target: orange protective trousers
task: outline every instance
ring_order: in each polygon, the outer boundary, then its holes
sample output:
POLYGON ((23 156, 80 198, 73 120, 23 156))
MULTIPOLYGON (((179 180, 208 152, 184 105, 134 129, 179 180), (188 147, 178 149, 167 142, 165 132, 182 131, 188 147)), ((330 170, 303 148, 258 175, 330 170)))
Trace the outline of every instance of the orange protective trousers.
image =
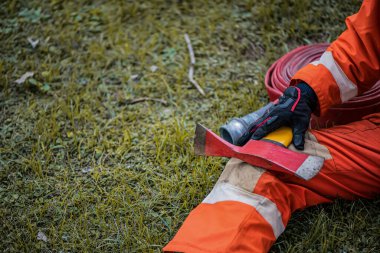
POLYGON ((349 199, 364 198, 373 198, 380 193, 380 113, 375 113, 364 118, 360 121, 343 126, 338 126, 327 129, 317 130, 311 130, 306 134, 305 153, 322 156, 326 159, 323 167, 317 176, 308 181, 303 180, 294 176, 278 173, 273 173, 250 165, 236 159, 231 159, 225 168, 215 186, 205 200, 191 212, 176 235, 163 250, 167 252, 189 252, 193 253, 218 252, 268 252, 279 235, 283 232, 292 212, 317 204, 329 202, 337 198, 349 199))

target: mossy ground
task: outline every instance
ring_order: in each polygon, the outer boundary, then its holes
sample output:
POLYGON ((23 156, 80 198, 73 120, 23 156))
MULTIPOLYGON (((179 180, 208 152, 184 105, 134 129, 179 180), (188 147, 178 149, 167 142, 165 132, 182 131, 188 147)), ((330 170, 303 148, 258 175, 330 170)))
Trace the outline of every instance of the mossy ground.
MULTIPOLYGON (((149 1, 24 1, 9 0, 0 2, 0 112, 0 252, 158 252, 173 236, 187 215, 209 192, 222 170, 227 159, 198 157, 193 155, 192 144, 195 122, 201 122, 215 130, 229 118, 246 114, 265 104, 267 99, 263 84, 265 72, 272 62, 286 52, 302 44, 331 41, 344 29, 344 18, 358 10, 361 2, 337 1, 149 1), (201 96, 188 81, 189 56, 184 38, 185 33, 189 34, 196 55, 195 78, 208 94, 201 96), (131 104, 131 100, 142 97, 162 99, 168 104, 152 101, 131 104), (34 76, 21 85, 14 82, 27 71, 34 71, 34 76), (28 41, 29 38, 40 41, 34 49, 28 41), (47 241, 37 239, 39 231, 46 235, 47 241)), ((338 201, 333 204, 318 206, 295 214, 286 231, 272 248, 272 252, 380 252, 380 204, 378 200, 338 201)))

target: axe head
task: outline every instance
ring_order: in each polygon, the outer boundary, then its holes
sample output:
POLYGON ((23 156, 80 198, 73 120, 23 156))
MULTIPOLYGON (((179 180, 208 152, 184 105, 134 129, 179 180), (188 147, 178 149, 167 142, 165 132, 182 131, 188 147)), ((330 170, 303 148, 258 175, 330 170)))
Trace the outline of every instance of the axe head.
POLYGON ((250 140, 242 147, 234 145, 224 140, 210 130, 199 124, 197 124, 194 142, 194 150, 197 155, 213 156, 234 157, 244 161, 252 165, 272 171, 294 175, 306 180, 313 178, 323 166, 324 159, 320 157, 292 151, 288 149, 269 142, 263 141, 250 140))

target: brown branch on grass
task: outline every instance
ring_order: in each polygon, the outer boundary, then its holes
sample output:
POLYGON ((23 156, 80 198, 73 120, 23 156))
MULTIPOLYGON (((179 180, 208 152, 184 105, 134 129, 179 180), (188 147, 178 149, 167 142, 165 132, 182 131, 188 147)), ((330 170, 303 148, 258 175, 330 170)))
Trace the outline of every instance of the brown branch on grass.
POLYGON ((165 100, 156 98, 144 97, 140 97, 142 98, 137 98, 128 100, 127 99, 126 104, 134 104, 143 102, 147 101, 151 101, 158 102, 166 106, 169 103, 165 100))
POLYGON ((190 39, 187 33, 184 36, 186 41, 189 52, 190 58, 190 65, 188 75, 189 80, 203 96, 205 96, 205 92, 204 91, 194 78, 193 76, 194 72, 195 58, 191 43, 190 39))

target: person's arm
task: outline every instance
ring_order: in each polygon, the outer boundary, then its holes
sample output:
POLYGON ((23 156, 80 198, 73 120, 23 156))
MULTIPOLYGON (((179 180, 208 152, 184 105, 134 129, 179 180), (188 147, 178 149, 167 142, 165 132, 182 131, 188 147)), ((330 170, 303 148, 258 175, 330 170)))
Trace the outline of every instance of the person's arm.
POLYGON ((376 0, 365 0, 357 14, 351 16, 346 19, 347 30, 342 33, 330 46, 322 56, 319 61, 314 62, 304 67, 295 74, 291 81, 292 86, 302 81, 308 84, 314 90, 318 97, 320 114, 324 114, 331 105, 341 104, 371 88, 380 78, 380 1, 376 0))
POLYGON ((340 104, 364 92, 374 85, 380 78, 380 1, 376 0, 371 1, 364 1, 358 13, 346 19, 347 30, 340 35, 336 41, 334 41, 318 61, 309 64, 297 72, 291 81, 290 85, 296 87, 290 87, 285 90, 278 103, 258 121, 251 138, 256 140, 260 139, 269 133, 284 125, 292 126, 293 132, 293 143, 296 148, 302 150, 304 147, 304 135, 309 126, 310 117, 312 112, 323 115, 332 105, 340 104))

